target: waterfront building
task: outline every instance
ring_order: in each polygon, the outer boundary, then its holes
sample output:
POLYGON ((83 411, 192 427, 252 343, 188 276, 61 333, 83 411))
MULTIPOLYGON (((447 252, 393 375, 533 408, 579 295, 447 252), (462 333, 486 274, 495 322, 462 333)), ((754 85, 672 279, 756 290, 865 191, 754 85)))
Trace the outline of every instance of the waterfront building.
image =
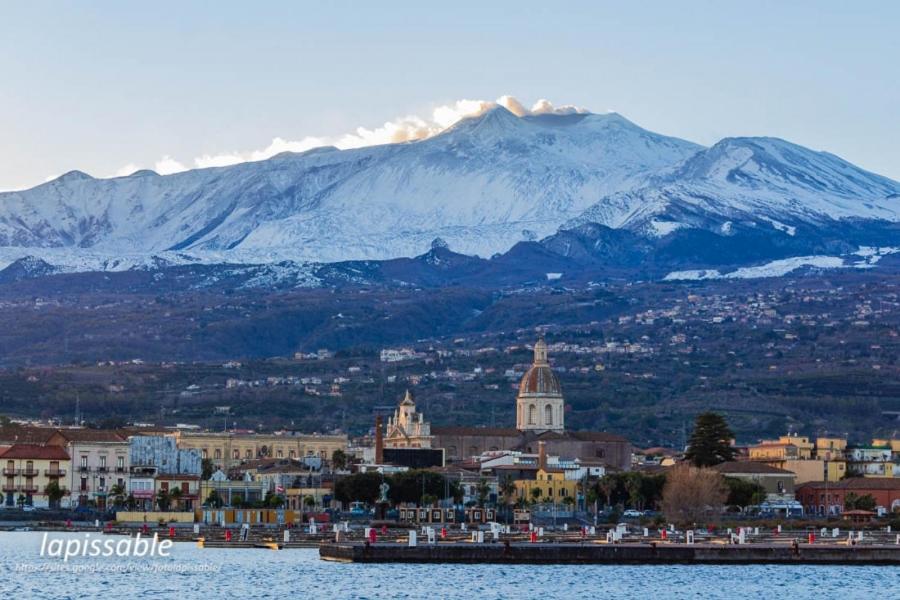
POLYGON ((69 490, 66 485, 66 476, 70 466, 70 458, 65 449, 59 446, 28 444, 14 444, 0 453, 0 465, 2 465, 2 489, 5 507, 13 507, 21 504, 44 508, 51 507, 51 499, 47 492, 47 486, 52 483, 56 483, 64 495, 57 504, 66 508, 69 504, 69 490))
POLYGON ((538 460, 534 474, 534 478, 527 477, 514 480, 517 499, 527 502, 537 502, 555 504, 574 503, 577 499, 579 481, 566 478, 565 470, 552 467, 548 464, 545 442, 539 442, 538 460))
POLYGON ((64 447, 71 459, 71 467, 67 476, 67 487, 72 493, 71 502, 78 506, 93 506, 102 510, 108 506, 108 497, 118 493, 126 497, 130 488, 130 444, 124 436, 116 431, 79 428, 63 428, 55 431, 48 440, 47 444, 64 447))
POLYGON ((890 445, 873 445, 848 445, 845 451, 848 473, 858 476, 867 477, 894 477, 893 453, 890 445))
POLYGON ((227 469, 243 462, 261 458, 292 459, 300 459, 306 457, 316 457, 326 460, 330 459, 335 450, 347 451, 347 436, 343 434, 328 435, 287 432, 268 434, 229 432, 195 432, 179 431, 172 434, 179 448, 198 450, 202 459, 209 459, 216 468, 227 469))
POLYGON ((832 515, 844 512, 846 496, 851 493, 857 498, 870 495, 874 498, 877 507, 890 512, 900 510, 900 478, 876 478, 854 477, 835 482, 808 482, 798 487, 796 491, 797 498, 808 513, 821 515, 828 514, 832 515))
POLYGON ((731 477, 760 485, 766 494, 767 502, 780 502, 794 500, 796 475, 789 471, 770 466, 762 462, 750 461, 729 461, 711 467, 725 477, 731 477))
POLYGON ((229 507, 240 504, 260 502, 264 499, 267 486, 265 482, 254 480, 253 476, 248 472, 235 479, 230 479, 226 473, 221 470, 216 470, 209 479, 200 482, 200 503, 205 504, 214 490, 225 506, 229 507))
POLYGON ((154 479, 154 491, 158 506, 162 498, 168 498, 168 511, 189 511, 200 505, 198 501, 200 492, 200 479, 199 475, 183 473, 157 473, 154 479))

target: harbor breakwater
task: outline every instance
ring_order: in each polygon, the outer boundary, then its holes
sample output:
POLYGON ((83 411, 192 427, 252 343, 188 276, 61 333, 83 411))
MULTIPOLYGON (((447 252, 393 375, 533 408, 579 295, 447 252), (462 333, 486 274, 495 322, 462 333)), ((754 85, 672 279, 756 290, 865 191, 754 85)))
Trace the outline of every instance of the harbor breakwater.
POLYGON ((324 543, 319 548, 320 558, 333 561, 371 563, 449 563, 566 564, 791 564, 900 565, 900 545, 878 545, 856 546, 837 544, 757 544, 737 545, 715 544, 662 544, 534 543, 446 543, 411 546, 394 543, 324 543))

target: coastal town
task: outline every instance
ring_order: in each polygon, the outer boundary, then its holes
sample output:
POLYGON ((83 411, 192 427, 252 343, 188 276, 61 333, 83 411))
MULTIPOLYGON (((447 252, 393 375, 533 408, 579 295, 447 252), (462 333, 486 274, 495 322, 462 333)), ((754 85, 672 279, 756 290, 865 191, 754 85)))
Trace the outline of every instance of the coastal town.
MULTIPOLYGON (((420 519, 418 509, 437 510, 437 523, 508 521, 523 524, 580 526, 623 521, 663 524, 667 517, 664 496, 667 476, 692 461, 692 448, 638 447, 616 432, 574 430, 566 425, 564 375, 551 367, 551 347, 542 338, 531 344, 532 361, 518 376, 514 425, 466 427, 432 425, 411 388, 405 392, 388 414, 376 416, 369 434, 357 437, 283 430, 266 433, 231 429, 214 431, 184 424, 165 428, 141 423, 113 429, 61 426, 6 420, 0 430, 0 463, 2 467, 3 519, 45 520, 67 514, 66 519, 101 517, 112 522, 241 523, 250 510, 258 511, 253 522, 303 526, 311 521, 375 520, 381 483, 390 482, 378 518, 400 522, 420 519)), ((900 517, 900 438, 848 439, 844 436, 790 433, 744 445, 728 438, 726 456, 702 466, 717 476, 725 493, 719 500, 718 514, 706 514, 705 519, 851 521, 854 525, 895 521, 900 517)), ((405 360, 403 352, 384 352, 387 360, 405 360)))

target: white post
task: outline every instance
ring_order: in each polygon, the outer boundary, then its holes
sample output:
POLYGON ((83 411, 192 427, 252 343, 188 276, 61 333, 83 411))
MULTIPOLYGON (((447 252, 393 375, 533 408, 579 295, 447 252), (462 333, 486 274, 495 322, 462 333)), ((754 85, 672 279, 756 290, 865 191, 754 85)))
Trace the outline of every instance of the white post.
POLYGON ((591 526, 590 529, 590 534, 593 535, 591 536, 596 535, 596 528, 595 526, 591 526))
POLYGON ((480 543, 484 543, 484 532, 480 530, 477 533, 477 542, 480 543))
POLYGON ((840 533, 840 532, 839 528, 833 528, 832 531, 832 537, 835 538, 839 537, 840 533))
POLYGON ((647 527, 643 528, 643 537, 648 537, 649 535, 649 531, 647 527))
POLYGON ((864 536, 864 531, 862 530, 860 530, 857 537, 858 541, 862 541, 864 536))
POLYGON ((290 541, 290 530, 286 529, 285 529, 283 533, 283 539, 284 543, 289 543, 290 541))
POLYGON ((759 528, 757 527, 754 528, 754 532, 753 534, 754 536, 758 536, 759 534, 759 528))
POLYGON ((738 543, 742 545, 746 543, 745 533, 745 529, 741 527, 739 535, 738 542, 738 543))
POLYGON ((408 539, 408 547, 416 547, 417 543, 417 534, 416 530, 412 529, 408 531, 409 536, 408 539))
POLYGON ((200 525, 198 524, 194 524, 193 528, 194 534, 199 534, 200 532, 200 525))
POLYGON ((539 527, 541 528, 538 528, 538 535, 539 537, 543 537, 544 535, 544 531, 543 527, 539 527))
POLYGON ((364 529, 364 538, 365 540, 369 540, 370 538, 371 527, 367 527, 365 528, 364 529))
POLYGON ((689 544, 694 544, 694 531, 692 530, 687 530, 686 533, 686 543, 689 544))
POLYGON ((435 531, 433 528, 428 528, 427 534, 428 544, 435 544, 436 540, 436 536, 435 531))
POLYGON ((568 523, 564 523, 563 529, 567 532, 568 530, 568 523))

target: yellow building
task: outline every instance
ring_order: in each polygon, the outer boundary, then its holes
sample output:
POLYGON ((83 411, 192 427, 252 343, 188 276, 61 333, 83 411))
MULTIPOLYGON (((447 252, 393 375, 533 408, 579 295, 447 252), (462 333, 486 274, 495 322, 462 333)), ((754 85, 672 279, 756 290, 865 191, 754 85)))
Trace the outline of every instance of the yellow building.
POLYGON ((816 457, 826 460, 834 460, 844 458, 845 453, 848 443, 846 438, 834 437, 819 437, 816 441, 816 457))
POLYGON ((892 453, 896 454, 900 453, 900 439, 876 438, 872 440, 872 446, 887 446, 891 448, 892 453))
POLYGON ((557 504, 566 503, 565 498, 569 497, 575 500, 577 496, 578 481, 565 479, 565 472, 559 469, 538 468, 536 480, 515 480, 515 484, 518 498, 529 501, 546 502, 557 504), (533 490, 538 490, 537 494, 533 490))
POLYGON ((179 431, 173 434, 179 449, 199 449, 203 459, 210 459, 215 467, 225 469, 245 461, 260 458, 285 458, 300 459, 304 457, 318 457, 329 460, 336 449, 347 451, 347 435, 296 434, 291 432, 279 434, 263 434, 220 432, 191 432, 179 431))
POLYGON ((171 510, 192 510, 199 505, 200 479, 197 475, 177 474, 158 474, 155 479, 155 496, 158 500, 164 496, 170 499, 169 506, 171 510))
POLYGON ((548 468, 547 463, 545 441, 539 441, 538 466, 535 479, 519 479, 514 481, 517 498, 527 501, 548 502, 555 504, 567 503, 566 498, 572 498, 573 502, 577 500, 577 492, 579 481, 566 479, 564 470, 548 468))
POLYGON ((70 465, 70 458, 65 449, 59 446, 24 444, 14 444, 0 454, 0 465, 2 465, 2 488, 4 504, 9 507, 15 506, 22 502, 26 505, 45 508, 55 504, 68 507, 69 491, 66 487, 66 478, 70 465), (55 482, 65 494, 58 500, 52 500, 45 491, 50 482, 55 482))

